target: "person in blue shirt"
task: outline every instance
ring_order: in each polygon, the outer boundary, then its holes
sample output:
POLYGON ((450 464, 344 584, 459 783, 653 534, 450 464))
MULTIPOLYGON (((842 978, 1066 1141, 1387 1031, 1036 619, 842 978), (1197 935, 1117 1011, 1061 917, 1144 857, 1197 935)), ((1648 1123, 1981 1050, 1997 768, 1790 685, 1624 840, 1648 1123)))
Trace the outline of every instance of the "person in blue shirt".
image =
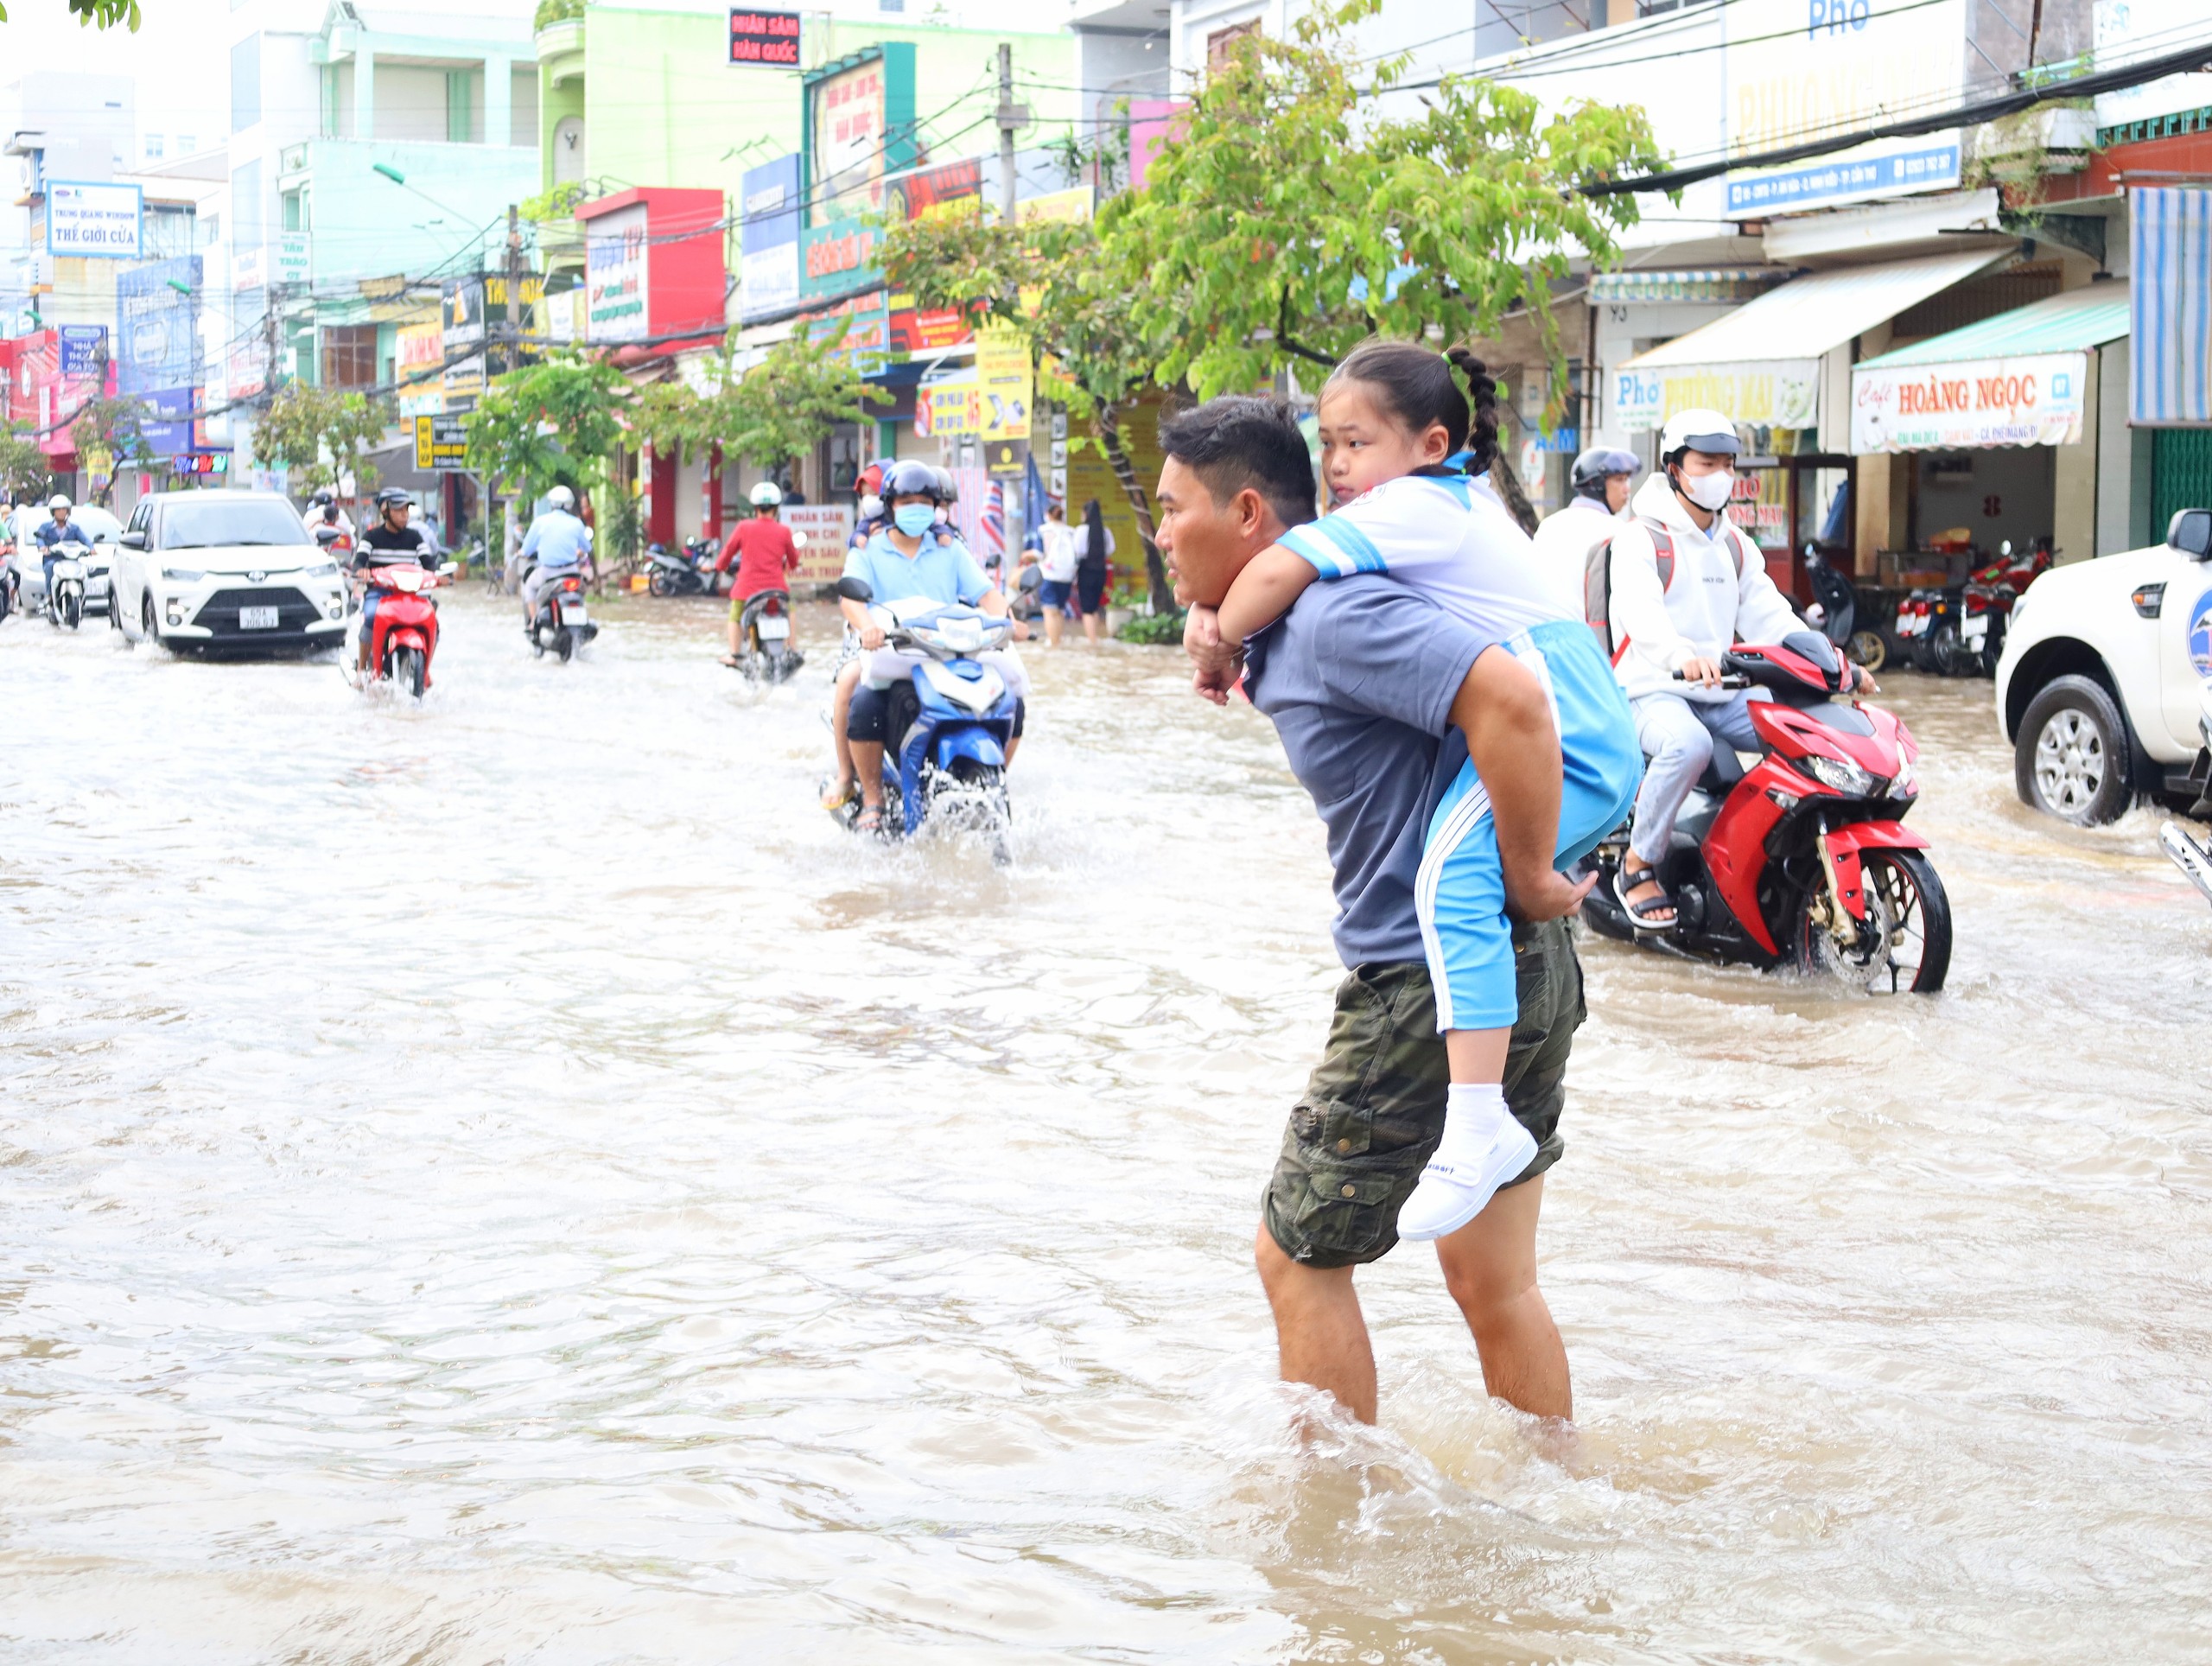
POLYGON ((34 535, 41 550, 48 611, 53 611, 54 566, 67 554, 62 546, 71 542, 80 545, 90 554, 94 542, 81 526, 71 524, 72 500, 65 495, 56 494, 49 499, 50 520, 37 528, 34 535))
MULTIPOLYGON (((919 597, 942 603, 965 602, 998 617, 1007 614, 1008 604, 950 526, 935 522, 944 494, 935 470, 914 459, 893 464, 885 480, 883 495, 891 522, 847 556, 843 575, 865 580, 880 604, 919 597)), ((825 806, 841 809, 857 784, 863 804, 856 830, 874 831, 881 826, 883 756, 888 689, 862 686, 866 654, 846 667, 838 678, 832 729, 837 739, 839 778, 824 795, 825 806)), ((867 654, 884 645, 884 633, 861 602, 841 599, 840 607, 867 654)), ((1019 697, 1026 688, 1018 662, 1009 656, 1001 670, 1019 697)), ((1026 703, 1018 698, 1009 764, 1023 729, 1026 703)), ((1026 636, 1026 629, 1017 622, 1014 635, 1026 636)))
POLYGON ((545 589, 561 576, 588 564, 593 539, 592 530, 574 512, 575 499, 569 486, 556 485, 547 494, 546 506, 532 520, 519 552, 524 560, 534 563, 522 586, 524 629, 528 632, 545 589))

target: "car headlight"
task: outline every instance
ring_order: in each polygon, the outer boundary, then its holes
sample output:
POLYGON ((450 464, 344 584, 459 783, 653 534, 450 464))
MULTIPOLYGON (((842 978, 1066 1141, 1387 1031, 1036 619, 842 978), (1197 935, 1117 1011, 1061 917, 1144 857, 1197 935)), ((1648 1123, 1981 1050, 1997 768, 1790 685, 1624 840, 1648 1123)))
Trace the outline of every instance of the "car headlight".
POLYGON ((334 563, 325 563, 304 569, 302 576, 310 578, 335 576, 338 569, 334 563))
POLYGON ((203 571, 186 569, 164 567, 162 570, 162 577, 168 582, 188 583, 199 582, 204 575, 203 571))
POLYGON ((1798 761, 1798 766, 1818 780, 1848 797, 1865 798, 1874 796, 1882 779, 1863 767, 1850 761, 1818 755, 1808 755, 1798 761))

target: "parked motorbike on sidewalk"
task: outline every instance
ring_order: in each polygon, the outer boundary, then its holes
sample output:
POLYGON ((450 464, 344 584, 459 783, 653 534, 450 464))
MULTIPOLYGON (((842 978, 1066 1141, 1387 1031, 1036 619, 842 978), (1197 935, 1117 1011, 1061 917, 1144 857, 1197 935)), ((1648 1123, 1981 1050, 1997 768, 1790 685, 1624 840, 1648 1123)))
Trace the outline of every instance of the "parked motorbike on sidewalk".
POLYGON ((1875 671, 1881 669, 1886 658, 1886 647, 1878 631, 1859 628, 1859 601, 1855 586, 1822 556, 1815 544, 1808 542, 1803 550, 1804 563, 1818 608, 1818 616, 1808 619, 1854 663, 1875 671))
POLYGON ((1627 850, 1625 826, 1592 853, 1599 881, 1582 906, 1583 915, 1599 933, 1717 959, 1827 972, 1870 992, 1936 992, 1947 976, 1953 932, 1948 898, 1921 836, 1900 823, 1916 797, 1916 746, 1905 725, 1888 712, 1837 697, 1849 672, 1826 637, 1796 632, 1775 646, 1740 646, 1722 656, 1723 688, 1764 687, 1772 697, 1748 706, 1764 755, 1748 772, 1725 742, 1681 811, 1657 873, 1675 902, 1675 924, 1640 938, 1613 887, 1627 850))
POLYGON ((528 631, 534 655, 543 657, 550 649, 563 663, 570 659, 579 646, 595 639, 599 626, 589 620, 588 605, 584 598, 584 582, 581 572, 565 572, 551 581, 540 596, 528 631))
POLYGON ((784 590, 762 591, 747 599, 740 618, 740 642, 736 667, 748 681, 772 685, 785 681, 804 664, 804 654, 791 645, 791 614, 790 595, 784 590))
POLYGON ((654 597, 667 597, 712 594, 714 581, 714 549, 710 541, 697 538, 672 553, 664 544, 654 544, 648 547, 648 589, 654 597))
MULTIPOLYGON (((366 627, 372 632, 368 675, 357 687, 385 683, 418 702, 431 684, 430 668, 439 637, 437 611, 429 590, 451 582, 451 566, 434 571, 414 564, 394 564, 365 569, 363 575, 366 587, 377 597, 374 616, 366 627)), ((353 681, 365 614, 356 612, 347 652, 340 663, 353 681)))
MULTIPOLYGON (((836 595, 868 605, 885 633, 884 658, 907 674, 889 688, 883 776, 885 832, 912 837, 928 823, 978 832, 988 840, 995 862, 1010 861, 1010 808, 1004 782, 1007 748, 1012 739, 1018 700, 999 670, 979 658, 1009 642, 1014 622, 963 604, 916 601, 877 604, 867 582, 849 575, 837 582, 836 595)), ((860 807, 856 798, 836 812, 849 829, 856 823, 860 807)))

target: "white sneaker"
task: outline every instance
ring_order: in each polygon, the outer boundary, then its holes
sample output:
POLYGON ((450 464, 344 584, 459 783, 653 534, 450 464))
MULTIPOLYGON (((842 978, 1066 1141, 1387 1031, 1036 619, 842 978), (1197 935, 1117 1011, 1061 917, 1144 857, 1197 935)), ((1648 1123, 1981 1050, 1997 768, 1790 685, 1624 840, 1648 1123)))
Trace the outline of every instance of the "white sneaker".
POLYGON ((1518 1176, 1538 1153, 1537 1143, 1517 1119, 1503 1115, 1485 1144, 1475 1144, 1481 1135, 1454 1141, 1452 1123, 1398 1217, 1397 1230, 1402 1239, 1417 1242, 1430 1241, 1452 1233, 1476 1218, 1503 1185, 1518 1176))

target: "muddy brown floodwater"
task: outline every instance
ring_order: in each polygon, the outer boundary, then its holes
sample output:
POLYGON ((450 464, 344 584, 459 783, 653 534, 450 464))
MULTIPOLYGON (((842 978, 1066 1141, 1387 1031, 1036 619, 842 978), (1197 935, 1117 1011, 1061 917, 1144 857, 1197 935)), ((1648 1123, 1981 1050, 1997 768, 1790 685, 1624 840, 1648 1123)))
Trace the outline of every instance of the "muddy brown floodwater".
POLYGON ((1567 1157, 1548 1183, 1543 1274, 1576 1373, 1580 1439, 1563 1449, 1490 1402, 1431 1259, 1409 1246, 1362 1276, 1381 1356, 1384 1422, 1298 1443, 1248 1253, 1260 1184, 1329 1010, 1328 881, 1319 827, 1262 719, 1199 705, 1166 651, 1039 652, 1010 869, 957 845, 861 849, 815 808, 825 672, 757 699, 712 661, 717 610, 626 601, 581 664, 533 663, 506 608, 460 595, 424 707, 362 699, 326 664, 201 664, 12 620, 0 648, 0 1655, 13 1663, 562 1663, 778 1661, 2095 1662, 2212 1658, 2212 1074, 2206 1063, 2212 913, 2157 854, 2154 815, 2076 832, 2017 805, 1983 684, 1893 679, 1925 750, 1921 826, 1956 908, 1958 945, 1947 994, 1885 1000, 1586 942, 1592 1013, 1571 1071, 1567 1157))

